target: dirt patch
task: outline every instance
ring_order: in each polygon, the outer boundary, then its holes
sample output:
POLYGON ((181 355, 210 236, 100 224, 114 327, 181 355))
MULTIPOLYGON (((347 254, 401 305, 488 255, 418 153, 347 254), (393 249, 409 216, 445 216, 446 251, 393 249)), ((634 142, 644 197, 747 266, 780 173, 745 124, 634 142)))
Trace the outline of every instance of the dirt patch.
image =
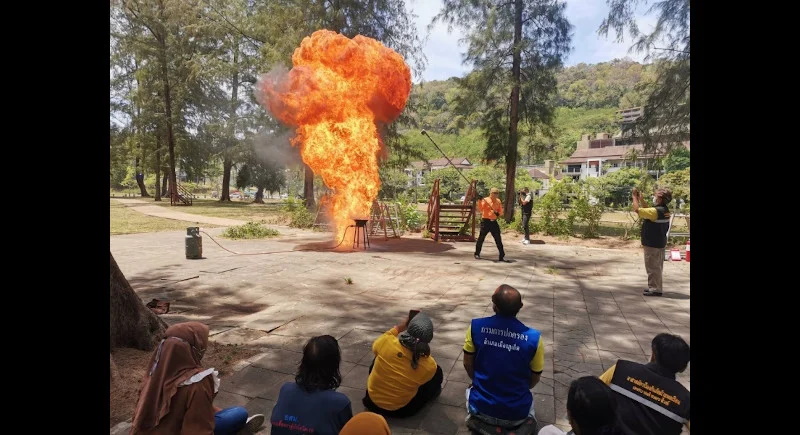
MULTIPOLYGON (((110 393, 110 427, 132 418, 138 397, 140 385, 153 352, 127 348, 116 348, 112 353, 113 361, 116 366, 116 374, 112 373, 110 393)), ((258 354, 260 351, 242 346, 221 344, 211 341, 202 361, 204 367, 213 367, 219 370, 221 376, 228 375, 236 363, 258 354)))

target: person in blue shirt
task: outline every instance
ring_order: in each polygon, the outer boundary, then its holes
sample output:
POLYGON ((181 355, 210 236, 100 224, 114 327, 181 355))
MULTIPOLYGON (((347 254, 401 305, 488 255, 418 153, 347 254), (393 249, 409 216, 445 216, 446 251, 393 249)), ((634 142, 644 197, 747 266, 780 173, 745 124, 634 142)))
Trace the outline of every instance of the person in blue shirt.
POLYGON ((494 316, 483 318, 473 319, 467 329, 464 347, 464 367, 472 381, 472 385, 466 390, 468 412, 474 417, 491 425, 505 427, 515 427, 521 425, 530 417, 534 418, 534 402, 531 390, 539 382, 544 366, 544 346, 540 331, 527 326, 515 317, 523 305, 520 292, 505 283, 496 289, 492 297, 494 316))
POLYGON ((295 382, 287 382, 281 388, 277 402, 273 409, 270 420, 272 425, 271 434, 276 435, 317 434, 323 435, 337 434, 352 417, 351 403, 347 396, 336 391, 342 379, 339 369, 341 358, 341 353, 337 340, 329 334, 311 338, 304 348, 302 360, 295 378, 295 382))

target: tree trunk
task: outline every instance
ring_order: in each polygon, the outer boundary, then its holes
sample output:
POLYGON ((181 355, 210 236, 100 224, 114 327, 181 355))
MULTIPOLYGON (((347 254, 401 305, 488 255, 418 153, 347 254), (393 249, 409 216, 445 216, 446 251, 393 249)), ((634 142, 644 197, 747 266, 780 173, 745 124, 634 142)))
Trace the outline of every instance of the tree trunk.
MULTIPOLYGON (((231 85, 231 97, 229 111, 229 119, 228 132, 230 139, 230 144, 236 144, 235 128, 236 120, 236 113, 238 106, 238 93, 239 81, 238 60, 238 51, 239 39, 234 37, 234 45, 232 51, 234 70, 231 85)), ((232 150, 229 148, 225 150, 224 164, 223 183, 222 192, 220 197, 220 201, 230 201, 230 183, 231 171, 233 164, 231 156, 232 150)))
POLYGON ((309 166, 304 163, 303 165, 305 170, 304 187, 304 191, 305 205, 308 210, 312 210, 315 206, 314 191, 314 175, 313 171, 309 166))
POLYGON ((162 192, 163 196, 169 196, 168 189, 167 190, 169 172, 168 168, 164 168, 163 178, 162 185, 162 192))
POLYGON ((138 186, 140 189, 140 193, 141 197, 151 197, 147 192, 146 187, 144 181, 144 177, 143 170, 140 168, 139 163, 140 158, 137 156, 135 160, 136 175, 136 179, 138 186))
POLYGON ((232 162, 229 157, 225 157, 223 163, 223 171, 222 190, 220 194, 220 202, 225 201, 231 201, 230 196, 230 182, 231 174, 232 162))
POLYGON ((509 135, 509 142, 506 159, 506 194, 504 212, 504 218, 508 223, 514 220, 514 207, 517 197, 515 189, 516 166, 517 162, 518 130, 519 113, 521 50, 521 44, 523 0, 515 0, 515 16, 514 20, 515 24, 512 69, 512 78, 513 86, 511 96, 509 135))
POLYGON ((264 198, 264 190, 262 187, 258 187, 256 192, 254 201, 252 202, 262 204, 264 203, 263 196, 264 198))
POLYGON ((116 347, 128 347, 147 351, 152 350, 162 337, 168 325, 160 318, 147 308, 132 288, 117 264, 111 253, 110 255, 110 344, 112 349, 116 347))
POLYGON ((155 156, 156 162, 155 166, 156 170, 155 175, 155 201, 161 201, 162 194, 163 190, 160 189, 159 181, 161 178, 161 137, 157 130, 156 132, 156 147, 155 156))
MULTIPOLYGON (((159 54, 163 86, 163 91, 165 114, 167 133, 167 139, 169 159, 169 177, 170 181, 169 186, 169 193, 171 201, 177 201, 177 186, 175 156, 175 140, 172 119, 172 109, 171 90, 168 70, 167 39, 165 34, 158 38, 159 46, 159 54)), ((165 7, 163 2, 159 2, 160 14, 163 21, 164 19, 165 7)))

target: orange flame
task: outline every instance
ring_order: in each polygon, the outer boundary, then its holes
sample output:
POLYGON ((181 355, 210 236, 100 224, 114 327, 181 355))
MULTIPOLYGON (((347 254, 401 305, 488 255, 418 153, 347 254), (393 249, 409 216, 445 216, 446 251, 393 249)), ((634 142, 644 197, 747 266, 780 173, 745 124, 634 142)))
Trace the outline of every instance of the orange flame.
POLYGON ((316 174, 320 174, 325 184, 334 191, 330 203, 333 220, 336 228, 336 240, 341 240, 347 227, 357 218, 368 219, 372 203, 379 193, 378 154, 384 145, 376 127, 378 123, 384 124, 393 121, 404 109, 411 87, 410 70, 400 55, 373 39, 359 35, 352 39, 328 30, 319 30, 304 39, 292 56, 293 68, 283 79, 268 75, 262 76, 257 87, 259 101, 277 118, 286 124, 296 126, 296 137, 292 139, 292 145, 300 146, 302 159, 316 174))

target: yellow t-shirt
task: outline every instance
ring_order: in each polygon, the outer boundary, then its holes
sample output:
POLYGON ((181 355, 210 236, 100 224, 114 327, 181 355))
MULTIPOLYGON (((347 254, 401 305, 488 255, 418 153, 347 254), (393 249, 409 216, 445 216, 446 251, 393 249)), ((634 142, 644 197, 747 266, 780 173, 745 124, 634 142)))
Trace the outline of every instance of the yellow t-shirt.
POLYGON ((394 327, 374 341, 372 348, 376 358, 372 371, 369 375, 367 389, 371 400, 378 406, 386 410, 396 410, 408 404, 417 393, 419 387, 432 379, 436 372, 437 364, 432 356, 418 358, 418 366, 415 370, 411 367, 412 351, 401 344, 398 338, 399 332, 394 327))
MULTIPOLYGON (((542 372, 544 367, 544 347, 542 337, 540 336, 535 354, 530 363, 530 367, 533 372, 538 374, 542 372)), ((465 342, 463 349, 466 352, 471 353, 475 353, 476 351, 471 335, 471 324, 467 327, 465 342)))

